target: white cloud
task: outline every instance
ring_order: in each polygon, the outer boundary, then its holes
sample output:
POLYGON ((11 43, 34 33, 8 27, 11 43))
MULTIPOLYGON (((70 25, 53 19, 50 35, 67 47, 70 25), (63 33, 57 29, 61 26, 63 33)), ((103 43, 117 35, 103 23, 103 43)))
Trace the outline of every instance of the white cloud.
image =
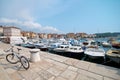
POLYGON ((42 31, 49 33, 56 33, 61 32, 59 30, 51 26, 44 26, 46 27, 42 27, 42 31))
POLYGON ((22 21, 15 19, 13 19, 1 18, 0 21, 1 24, 4 24, 13 26, 14 23, 14 26, 18 26, 20 28, 24 28, 22 30, 25 28, 27 28, 27 30, 31 30, 31 29, 36 32, 40 32, 53 33, 59 33, 61 32, 57 29, 51 26, 43 26, 40 24, 36 22, 32 21, 22 21))
POLYGON ((9 23, 7 24, 11 23, 15 23, 20 24, 22 23, 16 19, 12 19, 2 18, 0 19, 0 23, 9 23))
POLYGON ((26 26, 33 29, 37 28, 41 28, 42 27, 41 24, 35 22, 29 21, 25 21, 21 23, 24 23, 21 25, 26 26))
POLYGON ((0 23, 7 25, 19 26, 19 28, 23 28, 24 30, 24 28, 29 30, 33 30, 39 32, 39 31, 44 32, 53 32, 51 33, 56 32, 54 33, 60 32, 57 28, 50 26, 42 26, 41 24, 37 23, 40 19, 41 20, 45 18, 48 18, 55 15, 60 13, 64 11, 68 5, 70 1, 69 0, 63 1, 65 0, 15 0, 9 1, 9 0, 7 1, 3 1, 3 3, 1 7, 0 6, 0 10, 2 13, 0 15, 0 23))

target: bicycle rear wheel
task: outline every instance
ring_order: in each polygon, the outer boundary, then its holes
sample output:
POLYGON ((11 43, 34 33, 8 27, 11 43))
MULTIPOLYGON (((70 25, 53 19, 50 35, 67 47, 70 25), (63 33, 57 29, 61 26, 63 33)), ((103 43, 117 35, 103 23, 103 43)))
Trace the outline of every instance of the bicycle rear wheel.
POLYGON ((22 56, 21 55, 20 61, 22 65, 26 70, 29 69, 30 65, 28 59, 26 57, 22 56))
POLYGON ((9 54, 6 56, 6 60, 12 64, 16 64, 18 61, 19 63, 18 59, 13 55, 15 54, 9 54))

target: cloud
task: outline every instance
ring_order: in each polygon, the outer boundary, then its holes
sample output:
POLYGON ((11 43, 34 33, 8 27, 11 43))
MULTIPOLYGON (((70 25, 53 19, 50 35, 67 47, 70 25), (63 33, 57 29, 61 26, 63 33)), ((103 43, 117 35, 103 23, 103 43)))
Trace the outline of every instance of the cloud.
MULTIPOLYGON (((7 0, 3 0, 0 4, 0 9, 2 17, 4 16, 5 18, 6 16, 12 18, 10 17, 14 18, 19 17, 21 13, 21 16, 28 17, 30 16, 27 16, 29 13, 33 15, 31 16, 35 16, 33 17, 37 16, 37 18, 42 18, 51 17, 55 15, 59 14, 64 11, 65 11, 68 6, 69 5, 71 1, 67 0, 10 0, 12 1, 7 0)), ((31 19, 30 17, 29 19, 31 19)))
POLYGON ((21 23, 24 23, 22 25, 33 29, 37 28, 41 28, 42 27, 41 24, 35 22, 29 21, 25 21, 21 23))
POLYGON ((56 33, 61 32, 59 30, 51 26, 44 26, 46 27, 42 27, 42 31, 44 31, 48 33, 56 33))
POLYGON ((12 19, 2 18, 0 19, 0 23, 7 23, 5 24, 9 23, 7 24, 11 23, 15 23, 20 24, 22 23, 16 19, 12 19))
POLYGON ((41 20, 45 18, 48 19, 46 18, 53 17, 55 15, 59 14, 64 11, 67 7, 70 1, 68 0, 64 1, 66 0, 10 0, 12 1, 7 0, 3 0, 0 4, 0 12, 1 10, 0 17, 0 22, 1 24, 17 26, 22 29, 28 30, 32 30, 36 32, 44 32, 55 33, 53 32, 58 33, 62 31, 60 31, 56 28, 52 26, 43 26, 39 23, 37 22, 41 22, 38 20, 41 20))
POLYGON ((15 19, 1 18, 0 21, 1 24, 10 25, 8 26, 13 26, 14 23, 14 26, 18 26, 16 27, 22 28, 22 30, 26 28, 26 30, 29 30, 27 31, 32 30, 35 32, 40 32, 44 33, 42 32, 49 33, 60 33, 60 31, 54 27, 50 26, 43 26, 40 24, 36 22, 32 21, 22 21, 15 19))

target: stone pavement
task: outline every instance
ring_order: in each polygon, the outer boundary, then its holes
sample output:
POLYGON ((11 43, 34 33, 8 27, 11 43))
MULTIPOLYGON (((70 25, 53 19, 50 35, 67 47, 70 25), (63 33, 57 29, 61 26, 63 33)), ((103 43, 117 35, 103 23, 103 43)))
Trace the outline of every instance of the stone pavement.
MULTIPOLYGON (((24 70, 21 66, 20 68, 20 63, 16 64, 11 64, 6 61, 5 57, 7 53, 4 53, 3 50, 8 48, 11 45, 7 44, 0 43, 0 76, 0 80, 10 80, 8 79, 15 80, 120 80, 120 69, 111 67, 98 64, 88 62, 71 58, 66 57, 58 55, 40 51, 40 55, 41 61, 34 63, 30 63, 30 68, 28 70, 24 70), (7 74, 5 75, 3 77, 3 74, 7 74), (2 73, 1 71, 2 69, 3 71, 2 73), (6 76, 8 77, 5 77, 6 76)), ((27 57, 28 58, 30 58, 30 53, 28 48, 22 48, 21 55, 23 55, 27 57)), ((17 45, 16 47, 18 47, 17 45)))

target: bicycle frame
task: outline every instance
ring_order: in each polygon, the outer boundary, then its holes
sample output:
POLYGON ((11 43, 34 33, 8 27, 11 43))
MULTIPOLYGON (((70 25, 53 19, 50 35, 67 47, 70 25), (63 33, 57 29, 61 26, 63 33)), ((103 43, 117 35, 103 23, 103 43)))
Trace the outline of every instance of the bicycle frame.
POLYGON ((12 64, 15 64, 19 62, 21 63, 21 67, 22 66, 27 70, 30 66, 28 59, 26 57, 19 55, 19 51, 22 49, 17 48, 18 50, 17 54, 14 50, 13 52, 13 45, 11 48, 5 51, 6 52, 10 51, 11 49, 11 53, 7 54, 6 56, 6 60, 12 64))
POLYGON ((21 56, 19 54, 19 53, 12 52, 12 55, 13 53, 14 57, 17 57, 20 62, 20 58, 21 56))
POLYGON ((12 51, 11 52, 10 54, 14 55, 14 58, 15 56, 18 60, 19 61, 20 61, 20 57, 21 57, 19 54, 19 49, 17 54, 16 52, 15 54, 15 51, 13 49, 14 46, 10 46, 12 47, 5 51, 6 52, 12 51))

